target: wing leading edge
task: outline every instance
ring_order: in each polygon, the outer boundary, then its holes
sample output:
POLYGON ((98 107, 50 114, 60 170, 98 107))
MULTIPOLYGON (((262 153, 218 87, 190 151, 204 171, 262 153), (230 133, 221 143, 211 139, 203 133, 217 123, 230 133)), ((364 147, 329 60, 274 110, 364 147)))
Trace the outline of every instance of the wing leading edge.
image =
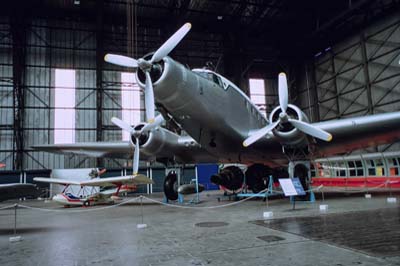
POLYGON ((114 186, 126 184, 134 184, 138 185, 145 184, 153 184, 153 181, 149 178, 143 175, 139 175, 129 176, 122 176, 103 178, 96 178, 88 180, 77 181, 67 180, 68 179, 49 178, 35 177, 33 181, 42 182, 55 184, 66 185, 90 186, 114 186))
POLYGON ((330 155, 353 151, 352 150, 396 142, 400 140, 400 112, 393 112, 391 113, 387 113, 363 116, 364 117, 354 117, 337 120, 333 120, 315 123, 313 125, 332 134, 333 138, 332 142, 317 142, 317 153, 322 156, 325 155, 330 155))

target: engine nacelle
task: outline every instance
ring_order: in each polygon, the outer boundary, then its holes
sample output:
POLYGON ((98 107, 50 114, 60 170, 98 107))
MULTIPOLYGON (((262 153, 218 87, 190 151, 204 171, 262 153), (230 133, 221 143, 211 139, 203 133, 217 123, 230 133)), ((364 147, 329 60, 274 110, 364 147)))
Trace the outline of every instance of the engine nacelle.
MULTIPOLYGON (((170 152, 175 150, 177 145, 179 136, 161 127, 159 127, 149 132, 142 132, 139 138, 140 151, 145 154, 149 156, 153 156, 160 157, 169 156, 172 155, 165 152, 170 152)), ((146 125, 144 124, 140 124, 135 127, 135 130, 139 130, 146 125)), ((131 141, 134 145, 135 141, 134 136, 131 136, 131 141)))
POLYGON ((230 190, 236 190, 241 188, 243 184, 244 176, 243 172, 242 171, 239 167, 235 166, 228 166, 221 170, 218 174, 212 175, 210 179, 212 183, 222 186, 230 190))
MULTIPOLYGON (((273 131, 273 133, 279 140, 282 145, 291 147, 295 147, 304 146, 307 141, 306 135, 302 132, 294 127, 288 122, 281 122, 273 131)), ((286 112, 290 118, 306 122, 309 122, 308 118, 296 105, 289 104, 286 112)), ((279 118, 279 116, 282 111, 280 107, 278 106, 271 112, 270 117, 270 122, 276 122, 279 118)))

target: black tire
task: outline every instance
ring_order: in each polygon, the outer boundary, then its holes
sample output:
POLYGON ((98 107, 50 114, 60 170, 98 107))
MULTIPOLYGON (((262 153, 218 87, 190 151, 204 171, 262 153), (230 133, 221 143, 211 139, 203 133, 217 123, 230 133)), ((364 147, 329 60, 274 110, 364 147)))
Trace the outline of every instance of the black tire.
POLYGON ((86 200, 88 201, 84 201, 83 205, 86 207, 89 207, 90 205, 90 201, 86 200))
POLYGON ((246 183, 249 188, 254 192, 252 193, 258 193, 263 190, 264 190, 268 187, 270 174, 271 175, 272 175, 272 171, 269 167, 262 164, 254 164, 249 167, 248 168, 246 172, 246 183))
POLYGON ((165 195, 168 200, 176 200, 178 199, 177 184, 177 175, 175 171, 170 171, 164 180, 164 193, 165 195))

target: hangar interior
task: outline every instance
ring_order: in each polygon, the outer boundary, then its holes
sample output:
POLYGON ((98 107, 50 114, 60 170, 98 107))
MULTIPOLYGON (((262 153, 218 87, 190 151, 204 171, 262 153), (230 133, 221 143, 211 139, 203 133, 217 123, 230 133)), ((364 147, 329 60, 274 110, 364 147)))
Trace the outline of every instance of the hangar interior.
MULTIPOLYGON (((182 0, 149 1, 123 0, 38 0, 28 1, 16 0, 3 5, 0 12, 0 162, 7 164, 4 170, 13 171, 38 170, 58 168, 78 168, 99 166, 118 169, 127 166, 126 160, 98 159, 68 155, 56 155, 31 149, 32 145, 54 143, 56 133, 72 135, 74 142, 88 141, 121 140, 122 132, 110 122, 111 116, 123 117, 125 112, 130 112, 132 121, 142 121, 144 116, 143 94, 132 78, 132 71, 105 63, 103 59, 106 53, 119 53, 137 58, 156 49, 184 22, 192 22, 193 30, 171 54, 173 58, 192 68, 202 68, 207 64, 232 81, 249 95, 249 79, 262 79, 265 91, 260 104, 267 114, 278 104, 277 75, 283 70, 289 77, 290 102, 295 103, 307 114, 312 122, 352 116, 400 110, 400 74, 399 70, 400 38, 399 0, 373 0, 307 1, 210 0, 204 1, 182 0), (61 86, 73 87, 68 103, 57 105, 57 89, 61 86), (57 72, 65 71, 73 84, 57 85, 57 72), (56 119, 58 110, 69 112, 71 121, 65 118, 56 119), (124 105, 123 98, 133 97, 138 105, 124 105)), ((371 151, 399 150, 398 142, 368 150, 371 151)))
MULTIPOLYGON (((107 167, 106 177, 132 172, 132 159, 87 158, 82 156, 55 154, 34 150, 34 145, 74 142, 115 141, 128 138, 109 119, 117 117, 134 124, 145 120, 144 93, 135 82, 133 70, 105 63, 104 57, 108 52, 137 58, 154 51, 185 22, 192 23, 192 30, 169 55, 189 68, 211 68, 235 83, 268 115, 279 105, 278 73, 285 72, 288 78, 290 102, 300 107, 312 122, 389 112, 400 111, 400 0, 309 0, 305 1, 275 0, 2 0, 0 13, 0 183, 28 183, 38 176, 49 176, 52 169, 92 170, 96 167, 107 167)), ((147 195, 150 191, 166 191, 161 181, 140 189, 139 194, 119 198, 122 202, 106 206, 90 206, 88 198, 73 198, 81 208, 68 208, 46 198, 29 200, 13 197, 14 202, 0 202, 0 265, 302 265, 400 265, 400 211, 399 204, 400 142, 348 153, 353 166, 347 177, 342 156, 318 159, 313 166, 309 161, 311 175, 322 171, 322 180, 330 169, 323 165, 334 165, 336 186, 332 194, 316 191, 316 198, 302 201, 283 197, 282 191, 263 201, 250 198, 234 201, 218 192, 203 191, 199 205, 183 202, 164 203, 159 194, 147 195), (365 186, 364 172, 374 181, 382 178, 383 190, 370 193, 370 188, 382 188, 375 183, 365 186), (391 155, 385 158, 381 155, 364 153, 392 151, 391 155), (354 182, 355 192, 348 188, 349 182, 354 182)), ((140 173, 152 173, 152 178, 162 180, 165 176, 165 165, 142 163, 140 173)), ((185 172, 190 176, 197 175, 198 165, 186 165, 185 172)))

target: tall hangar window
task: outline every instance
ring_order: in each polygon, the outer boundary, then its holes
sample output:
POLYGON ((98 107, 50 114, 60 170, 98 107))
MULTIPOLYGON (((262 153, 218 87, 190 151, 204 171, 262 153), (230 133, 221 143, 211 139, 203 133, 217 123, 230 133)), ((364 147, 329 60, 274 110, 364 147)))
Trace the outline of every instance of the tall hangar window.
MULTIPOLYGON (((122 120, 126 122, 131 125, 135 125, 141 122, 140 96, 140 88, 136 82, 135 78, 133 73, 121 73, 121 96, 122 116, 122 120)), ((130 136, 128 132, 122 131, 122 140, 129 140, 130 136)))
POLYGON ((55 109, 54 116, 54 144, 63 143, 75 143, 75 93, 76 87, 75 74, 75 70, 63 69, 55 69, 55 100, 54 105, 55 109))
POLYGON ((263 113, 265 117, 266 115, 266 98, 265 87, 265 83, 263 79, 249 79, 250 97, 251 101, 258 107, 262 114, 263 113))

